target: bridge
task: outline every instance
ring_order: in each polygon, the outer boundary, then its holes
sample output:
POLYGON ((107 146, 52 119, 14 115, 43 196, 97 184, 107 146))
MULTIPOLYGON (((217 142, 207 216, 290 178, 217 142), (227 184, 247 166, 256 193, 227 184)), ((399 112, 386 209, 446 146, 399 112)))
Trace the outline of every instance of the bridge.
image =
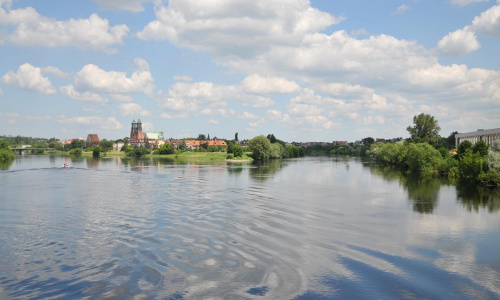
POLYGON ((24 147, 20 147, 16 148, 10 148, 15 154, 19 155, 23 155, 25 151, 28 151, 41 149, 45 151, 51 151, 55 149, 51 148, 40 148, 24 147))
POLYGON ((473 145, 474 144, 479 141, 482 140, 488 145, 491 147, 495 141, 500 140, 500 128, 495 128, 497 129, 490 129, 486 130, 480 129, 474 132, 463 133, 457 134, 455 136, 456 148, 462 142, 466 140, 470 141, 473 145))

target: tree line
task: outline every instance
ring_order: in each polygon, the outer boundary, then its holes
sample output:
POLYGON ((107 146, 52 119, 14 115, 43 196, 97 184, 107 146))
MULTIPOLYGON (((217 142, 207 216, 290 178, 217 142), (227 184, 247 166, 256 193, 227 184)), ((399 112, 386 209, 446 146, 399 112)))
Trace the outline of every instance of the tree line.
POLYGON ((480 184, 486 186, 500 186, 500 140, 495 142, 491 148, 482 140, 474 144, 468 141, 464 141, 457 146, 456 153, 445 148, 441 143, 442 139, 439 135, 440 127, 434 117, 426 114, 421 114, 413 118, 414 125, 407 128, 410 138, 405 141, 402 140, 396 143, 373 143, 365 154, 374 158, 380 162, 397 166, 411 173, 426 174, 438 174, 454 178, 458 178, 460 182, 471 184, 480 184))

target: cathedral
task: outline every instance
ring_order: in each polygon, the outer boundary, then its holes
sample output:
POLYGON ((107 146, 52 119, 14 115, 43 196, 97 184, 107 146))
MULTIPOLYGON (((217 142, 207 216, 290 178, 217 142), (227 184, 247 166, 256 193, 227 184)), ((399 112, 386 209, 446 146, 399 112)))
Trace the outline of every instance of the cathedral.
POLYGON ((142 130, 142 123, 140 119, 139 118, 137 122, 133 119, 131 126, 130 139, 129 141, 131 146, 136 147, 143 147, 156 148, 164 143, 163 131, 158 133, 156 132, 144 133, 142 130))

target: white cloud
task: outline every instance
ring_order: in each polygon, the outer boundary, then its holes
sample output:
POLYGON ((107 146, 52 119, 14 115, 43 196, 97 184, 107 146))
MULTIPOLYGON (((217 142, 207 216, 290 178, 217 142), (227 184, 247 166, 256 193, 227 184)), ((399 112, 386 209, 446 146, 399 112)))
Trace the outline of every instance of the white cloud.
POLYGON ((68 75, 67 73, 60 70, 59 68, 51 66, 46 67, 42 68, 41 69, 43 74, 50 74, 55 75, 55 76, 60 78, 64 78, 68 77, 68 75))
POLYGON ((208 120, 208 123, 211 124, 218 124, 219 122, 219 121, 215 119, 212 119, 208 120))
POLYGON ((267 118, 268 119, 272 121, 287 122, 290 120, 290 116, 288 114, 284 114, 280 111, 276 110, 268 110, 266 114, 267 118))
POLYGON ((262 108, 269 107, 275 104, 275 102, 271 99, 267 97, 258 96, 252 99, 252 107, 258 108, 262 108))
POLYGON ((116 10, 124 10, 134 12, 140 12, 144 10, 144 8, 142 4, 146 2, 152 2, 152 0, 93 0, 98 4, 101 9, 116 10))
POLYGON ((121 104, 119 107, 120 111, 120 115, 125 116, 151 116, 151 113, 148 111, 143 109, 139 104, 133 103, 124 103, 126 104, 121 104))
POLYGON ((108 102, 108 99, 102 97, 98 94, 89 92, 85 92, 81 93, 75 90, 73 85, 69 85, 65 86, 59 87, 62 94, 79 101, 87 102, 104 103, 108 102))
POLYGON ((466 55, 474 51, 478 50, 481 46, 477 40, 475 33, 468 27, 463 28, 450 33, 441 39, 438 44, 438 49, 441 53, 451 55, 457 55, 461 56, 466 55))
POLYGON ((246 120, 255 120, 260 118, 260 117, 248 112, 243 112, 242 114, 238 116, 239 119, 246 120))
POLYGON ((111 99, 115 101, 122 102, 132 102, 133 100, 133 98, 132 97, 128 95, 118 94, 110 94, 111 99))
POLYGON ((188 114, 184 113, 171 115, 172 114, 163 113, 159 116, 162 118, 167 119, 183 119, 188 118, 188 114))
POLYGON ((50 80, 42 75, 42 69, 35 67, 28 63, 26 63, 18 67, 17 72, 10 71, 4 75, 1 79, 6 84, 13 85, 17 85, 22 88, 34 91, 39 93, 46 94, 55 94, 56 90, 51 83, 50 80))
POLYGON ((472 3, 484 2, 488 2, 490 0, 451 0, 451 4, 462 7, 472 3))
POLYGON ((59 123, 64 124, 69 124, 86 125, 97 126, 104 130, 118 130, 122 128, 122 125, 113 117, 104 118, 102 117, 76 117, 68 118, 61 116, 58 120, 59 123))
POLYGON ((488 36, 492 36, 496 37, 500 36, 500 5, 496 5, 484 12, 479 16, 475 17, 472 23, 472 29, 482 35, 488 36))
POLYGON ((175 81, 185 81, 189 82, 193 80, 194 79, 190 76, 180 75, 175 75, 174 78, 175 81))
POLYGON ((113 93, 144 93, 148 95, 152 95, 154 87, 154 80, 149 70, 149 65, 144 59, 137 58, 133 61, 138 67, 138 69, 132 73, 129 78, 125 72, 109 71, 104 71, 97 66, 92 64, 89 64, 83 67, 77 74, 75 80, 76 86, 80 89, 88 89, 98 91, 113 93))
POLYGON ((97 113, 96 114, 103 112, 102 111, 97 109, 93 107, 84 107, 83 110, 85 112, 97 113))
POLYGON ((356 36, 354 37, 361 36, 368 36, 369 34, 369 33, 365 28, 361 28, 361 29, 354 30, 350 32, 352 36, 356 36))
POLYGON ((9 32, 7 39, 16 44, 24 46, 45 47, 51 47, 72 46, 85 49, 89 49, 113 53, 118 50, 110 46, 123 44, 123 38, 128 35, 129 29, 126 25, 122 25, 110 26, 108 20, 100 18, 97 14, 93 14, 87 19, 71 19, 67 21, 60 21, 39 15, 37 11, 31 7, 6 11, 0 7, 0 24, 5 24, 13 26, 17 26, 13 31, 9 32))
POLYGON ((394 13, 397 14, 401 14, 405 12, 406 11, 412 9, 408 6, 403 4, 404 5, 399 6, 394 13))
POLYGON ((158 103, 161 108, 176 111, 192 112, 200 110, 203 115, 211 114, 213 109, 222 108, 227 106, 229 101, 241 101, 246 106, 249 102, 252 107, 264 108, 275 104, 275 102, 268 97, 259 95, 259 93, 267 94, 272 93, 289 93, 293 91, 299 91, 300 87, 295 82, 275 77, 261 77, 257 75, 253 75, 244 79, 241 83, 234 85, 219 85, 209 82, 177 82, 171 86, 166 97, 159 98, 158 103))
POLYGON ((222 54, 240 53, 254 54, 259 52, 273 44, 288 44, 293 41, 300 40, 305 34, 324 29, 343 20, 342 16, 337 18, 327 13, 311 7, 310 2, 306 0, 268 0, 246 1, 217 1, 217 3, 210 1, 182 0, 170 0, 167 7, 160 7, 156 12, 157 19, 148 24, 137 36, 142 39, 162 40, 167 39, 178 46, 185 46, 193 49, 222 54))
POLYGON ((265 94, 288 93, 292 93, 299 92, 301 89, 299 85, 293 81, 288 80, 283 78, 273 77, 263 77, 257 74, 253 74, 245 78, 242 82, 243 89, 248 92, 256 94, 265 94))

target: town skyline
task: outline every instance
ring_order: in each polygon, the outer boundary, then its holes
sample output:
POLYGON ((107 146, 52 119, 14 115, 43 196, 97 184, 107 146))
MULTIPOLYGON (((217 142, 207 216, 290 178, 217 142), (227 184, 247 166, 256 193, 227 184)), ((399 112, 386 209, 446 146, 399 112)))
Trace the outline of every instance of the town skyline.
POLYGON ((363 1, 275 0, 249 2, 235 1, 211 2, 191 0, 142 0, 138 1, 88 0, 70 4, 53 1, 36 1, 0 0, 0 56, 9 58, 0 64, 1 134, 67 139, 99 133, 113 141, 129 135, 130 120, 142 118, 145 131, 163 131, 167 138, 196 137, 201 131, 226 138, 238 132, 242 140, 271 133, 283 140, 300 142, 337 140, 354 141, 367 137, 380 138, 409 137, 406 129, 414 116, 422 113, 434 115, 441 127, 440 136, 447 136, 454 131, 471 132, 481 128, 498 128, 500 122, 500 60, 497 52, 500 47, 500 0, 387 1, 381 4, 363 1))

